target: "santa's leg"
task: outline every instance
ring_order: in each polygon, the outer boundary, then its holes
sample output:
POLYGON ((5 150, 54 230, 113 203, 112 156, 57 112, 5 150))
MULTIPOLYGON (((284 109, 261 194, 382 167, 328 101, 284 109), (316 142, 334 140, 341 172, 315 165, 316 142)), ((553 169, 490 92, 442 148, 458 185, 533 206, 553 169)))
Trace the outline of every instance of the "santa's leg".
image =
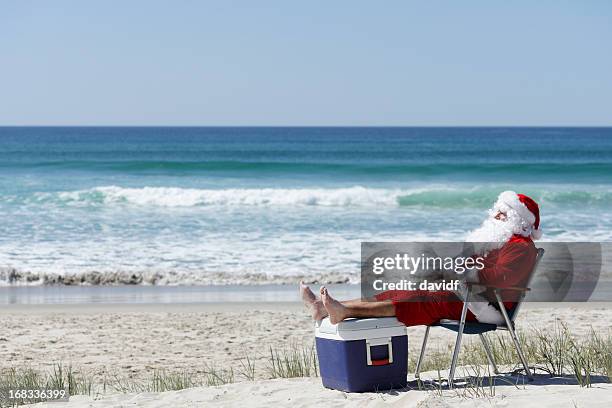
MULTIPOLYGON (((340 302, 331 297, 326 288, 321 287, 321 299, 332 323, 336 323, 350 317, 360 318, 371 317, 389 317, 394 316, 406 326, 431 325, 443 319, 460 320, 463 303, 453 292, 443 291, 434 292, 420 291, 392 291, 380 293, 372 300, 365 300, 358 299, 340 302)), ((476 321, 475 316, 468 309, 466 321, 476 321)))
POLYGON ((339 302, 330 295, 325 287, 322 287, 320 291, 323 304, 328 314, 331 323, 335 324, 347 318, 356 317, 389 317, 395 315, 395 310, 391 301, 376 301, 372 302, 368 301, 354 300, 343 302, 339 302))

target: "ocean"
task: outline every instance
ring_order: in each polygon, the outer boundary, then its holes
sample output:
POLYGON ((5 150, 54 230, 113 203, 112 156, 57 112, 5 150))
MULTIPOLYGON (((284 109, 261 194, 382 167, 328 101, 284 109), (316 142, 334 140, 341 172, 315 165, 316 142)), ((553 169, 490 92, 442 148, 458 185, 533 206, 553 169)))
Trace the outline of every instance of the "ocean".
POLYGON ((531 195, 541 206, 544 241, 609 241, 612 237, 612 128, 296 128, 50 127, 4 127, 0 131, 0 285, 81 284, 262 284, 295 282, 299 278, 337 282, 358 282, 361 241, 461 240, 469 230, 478 227, 497 195, 507 189, 531 195))

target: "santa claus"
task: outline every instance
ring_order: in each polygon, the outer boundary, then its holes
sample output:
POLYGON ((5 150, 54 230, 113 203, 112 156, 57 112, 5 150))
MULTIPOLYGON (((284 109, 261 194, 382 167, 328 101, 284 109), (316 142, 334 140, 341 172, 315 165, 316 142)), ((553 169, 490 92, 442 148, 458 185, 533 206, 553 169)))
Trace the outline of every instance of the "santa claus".
MULTIPOLYGON (((509 191, 500 194, 496 202, 481 227, 469 233, 466 241, 475 243, 477 255, 484 256, 484 267, 467 276, 469 281, 502 289, 501 293, 506 308, 511 309, 515 304, 516 291, 502 290, 505 288, 525 286, 536 261, 537 251, 533 241, 541 237, 539 208, 536 202, 528 196, 509 191)), ((302 299, 316 321, 329 316, 330 322, 334 324, 351 317, 383 317, 394 316, 407 326, 434 324, 443 319, 459 320, 462 312, 462 302, 460 294, 450 291, 389 291, 381 293, 371 300, 358 299, 346 301, 339 301, 333 298, 325 287, 321 287, 319 299, 302 281, 300 288, 302 299)), ((467 321, 500 324, 504 321, 498 304, 492 301, 491 293, 484 291, 476 294, 468 304, 467 321)))

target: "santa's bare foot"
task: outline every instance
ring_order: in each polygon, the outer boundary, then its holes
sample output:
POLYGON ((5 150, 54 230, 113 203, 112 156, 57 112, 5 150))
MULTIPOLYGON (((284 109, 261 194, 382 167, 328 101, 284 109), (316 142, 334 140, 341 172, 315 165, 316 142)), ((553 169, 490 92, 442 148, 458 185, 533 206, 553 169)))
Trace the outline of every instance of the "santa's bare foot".
POLYGON ((300 281, 300 292, 302 299, 304 303, 314 302, 316 300, 316 296, 315 295, 312 291, 304 282, 305 281, 300 281))
POLYGON ((329 316, 330 322, 333 324, 339 323, 346 318, 346 307, 330 296, 326 288, 323 285, 320 290, 322 302, 329 316))
POLYGON ((327 312, 321 300, 317 299, 315 295, 306 284, 302 281, 300 284, 300 293, 303 301, 309 310, 314 321, 315 320, 321 320, 327 316, 327 312))

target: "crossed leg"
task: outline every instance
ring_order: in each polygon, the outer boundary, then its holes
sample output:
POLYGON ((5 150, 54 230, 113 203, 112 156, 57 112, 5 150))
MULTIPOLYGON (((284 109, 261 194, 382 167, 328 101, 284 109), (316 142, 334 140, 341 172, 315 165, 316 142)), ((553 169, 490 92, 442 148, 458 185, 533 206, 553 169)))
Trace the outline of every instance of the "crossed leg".
POLYGON ((320 290, 321 300, 317 299, 314 293, 302 282, 300 285, 300 290, 304 303, 309 309, 314 320, 321 320, 328 316, 333 325, 347 318, 356 317, 386 317, 395 316, 395 309, 391 301, 364 301, 360 299, 345 301, 339 301, 333 298, 328 291, 323 285, 320 290))

